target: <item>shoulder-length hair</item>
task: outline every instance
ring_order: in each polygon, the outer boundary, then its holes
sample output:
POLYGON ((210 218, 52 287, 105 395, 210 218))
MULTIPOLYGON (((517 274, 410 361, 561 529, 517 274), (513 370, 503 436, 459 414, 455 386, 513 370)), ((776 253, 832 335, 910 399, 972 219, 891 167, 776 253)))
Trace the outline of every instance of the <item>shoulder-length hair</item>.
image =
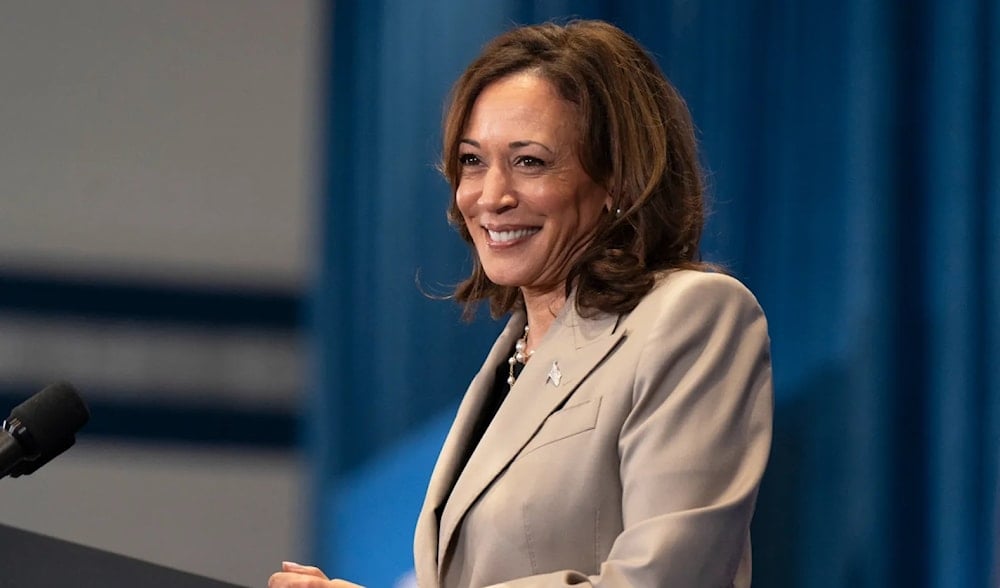
POLYGON ((530 70, 547 80, 578 111, 581 142, 578 152, 584 171, 611 194, 612 210, 601 218, 594 238, 570 270, 565 286, 567 297, 576 286, 575 304, 581 316, 592 316, 598 312, 619 313, 631 311, 653 287, 658 271, 680 268, 701 269, 711 267, 698 261, 698 247, 704 222, 703 184, 692 120, 683 99, 637 41, 617 27, 601 21, 573 21, 565 25, 550 23, 516 28, 492 40, 455 83, 445 115, 441 169, 453 189, 447 218, 472 249, 473 267, 470 275, 456 286, 453 297, 465 306, 465 318, 471 318, 478 302, 488 300, 494 318, 524 304, 518 287, 497 285, 487 278, 454 197, 460 181, 459 145, 476 99, 487 86, 509 75, 530 70))

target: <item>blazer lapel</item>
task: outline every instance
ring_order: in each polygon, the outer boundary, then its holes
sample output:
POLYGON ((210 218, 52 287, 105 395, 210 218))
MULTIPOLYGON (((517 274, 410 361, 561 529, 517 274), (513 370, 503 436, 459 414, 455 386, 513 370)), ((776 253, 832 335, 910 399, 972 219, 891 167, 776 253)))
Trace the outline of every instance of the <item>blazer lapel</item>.
POLYGON ((461 402, 452 426, 445 440, 430 479, 426 496, 416 530, 415 545, 420 547, 415 554, 417 568, 436 569, 440 549, 438 545, 439 532, 438 517, 452 488, 476 422, 493 385, 496 366, 508 357, 509 351, 523 332, 525 321, 524 313, 515 313, 497 339, 480 370, 470 384, 461 402))
MULTIPOLYGON (((531 359, 525 367, 459 476, 447 500, 441 517, 438 550, 438 569, 440 574, 444 556, 448 550, 458 525, 472 504, 530 440, 550 414, 559 409, 580 383, 611 351, 624 336, 624 332, 615 333, 618 320, 617 315, 600 315, 593 319, 582 319, 576 312, 572 302, 568 302, 531 359)), ((491 378, 499 361, 504 361, 520 331, 514 331, 514 337, 499 349, 495 347, 477 379, 482 377, 491 378)), ((479 384, 489 387, 492 381, 479 384)), ((473 414, 465 417, 474 421, 473 414)), ((518 326, 523 329, 523 319, 518 326)), ((463 438, 468 439, 467 430, 463 438)))

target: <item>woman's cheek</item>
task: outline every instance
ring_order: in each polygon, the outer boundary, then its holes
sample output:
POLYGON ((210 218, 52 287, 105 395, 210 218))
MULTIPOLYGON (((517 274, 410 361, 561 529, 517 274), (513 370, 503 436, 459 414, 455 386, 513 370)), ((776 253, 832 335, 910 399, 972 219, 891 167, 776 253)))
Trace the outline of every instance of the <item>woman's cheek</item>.
POLYGON ((456 204, 466 221, 469 221, 473 213, 472 209, 475 203, 474 193, 468 183, 463 181, 458 187, 455 194, 456 204))

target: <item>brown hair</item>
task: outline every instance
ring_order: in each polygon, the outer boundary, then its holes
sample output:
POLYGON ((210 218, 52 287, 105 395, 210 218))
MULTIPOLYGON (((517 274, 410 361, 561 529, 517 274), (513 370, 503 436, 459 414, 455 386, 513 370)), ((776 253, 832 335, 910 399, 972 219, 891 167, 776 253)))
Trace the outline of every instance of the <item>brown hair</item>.
MULTIPOLYGON (((531 69, 551 83, 562 97, 575 105, 579 113, 582 143, 578 152, 584 171, 611 194, 613 211, 599 221, 595 237, 571 269, 566 284, 567 296, 576 282, 576 306, 583 317, 600 312, 616 313, 631 311, 653 287, 658 270, 711 267, 696 258, 704 220, 703 190, 693 125, 683 99, 636 40, 611 24, 599 21, 573 21, 565 25, 550 23, 516 28, 492 40, 455 83, 444 121, 442 172, 451 184, 453 195, 447 217, 470 247, 473 242, 454 198, 460 180, 459 145, 476 99, 489 84, 512 74, 531 69)), ((498 317, 523 303, 519 289, 490 282, 472 245, 473 268, 470 276, 455 287, 454 298, 465 305, 465 317, 470 318, 478 301, 489 300, 492 316, 498 317)))

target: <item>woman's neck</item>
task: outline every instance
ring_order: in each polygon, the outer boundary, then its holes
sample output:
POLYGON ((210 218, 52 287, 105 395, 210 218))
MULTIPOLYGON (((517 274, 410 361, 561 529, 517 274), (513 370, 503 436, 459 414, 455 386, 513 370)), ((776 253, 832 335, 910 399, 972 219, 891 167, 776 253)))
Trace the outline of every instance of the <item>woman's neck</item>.
POLYGON ((553 323, 555 319, 566 303, 565 291, 560 287, 547 292, 535 292, 522 288, 522 292, 529 329, 528 333, 527 350, 532 351, 538 346, 553 323))

